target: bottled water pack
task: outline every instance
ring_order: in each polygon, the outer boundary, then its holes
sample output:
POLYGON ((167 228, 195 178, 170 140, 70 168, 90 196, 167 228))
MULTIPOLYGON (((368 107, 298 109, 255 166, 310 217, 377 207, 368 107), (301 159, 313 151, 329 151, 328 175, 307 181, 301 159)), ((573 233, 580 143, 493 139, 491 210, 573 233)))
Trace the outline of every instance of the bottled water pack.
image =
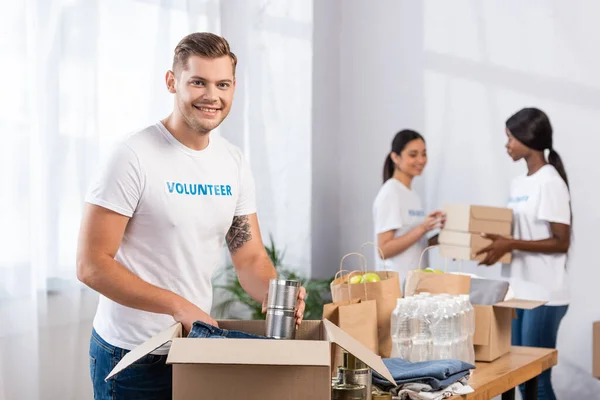
POLYGON ((420 293, 414 296, 398 299, 396 307, 391 316, 391 335, 393 344, 391 357, 399 357, 412 362, 446 359, 455 359, 474 364, 475 360, 473 340, 475 329, 475 311, 469 299, 469 295, 457 295, 420 293))

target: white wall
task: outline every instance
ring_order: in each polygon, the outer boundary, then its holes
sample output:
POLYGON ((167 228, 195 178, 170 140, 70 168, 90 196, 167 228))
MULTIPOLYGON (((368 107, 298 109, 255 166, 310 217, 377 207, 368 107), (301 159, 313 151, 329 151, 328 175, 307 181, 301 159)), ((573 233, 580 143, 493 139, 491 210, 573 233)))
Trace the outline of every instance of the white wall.
MULTIPOLYGON (((337 254, 326 259, 313 252, 313 269, 323 269, 322 275, 332 274, 341 255, 372 239, 371 204, 380 185, 382 164, 395 132, 403 128, 420 130, 427 138, 430 160, 424 176, 416 182, 428 209, 459 201, 496 205, 505 204, 510 179, 525 170, 523 165, 511 163, 504 150, 504 120, 523 106, 537 106, 549 114, 555 129, 555 146, 565 162, 571 183, 575 224, 575 237, 570 258, 572 304, 560 330, 558 345, 562 361, 568 360, 584 370, 591 371, 591 321, 600 319, 599 262, 594 250, 596 227, 600 221, 598 204, 600 169, 594 164, 600 143, 600 112, 600 58, 597 51, 600 40, 600 29, 595 18, 600 13, 600 4, 593 1, 563 2, 531 1, 459 1, 429 0, 422 2, 384 0, 376 2, 346 0, 341 8, 339 20, 339 60, 327 59, 333 69, 340 65, 338 96, 327 101, 331 114, 315 110, 313 126, 339 126, 339 130, 320 140, 330 146, 329 162, 318 167, 339 171, 338 183, 319 196, 339 199, 337 214, 313 223, 312 231, 327 230, 335 224, 337 236, 328 238, 328 247, 337 254)), ((314 98, 336 89, 334 84, 319 88, 315 77, 314 98)), ((318 38, 320 21, 315 15, 315 44, 324 39, 335 45, 333 38, 318 38)), ((477 274, 499 276, 497 269, 478 268, 477 274)), ((473 264, 464 268, 475 272, 473 264)))

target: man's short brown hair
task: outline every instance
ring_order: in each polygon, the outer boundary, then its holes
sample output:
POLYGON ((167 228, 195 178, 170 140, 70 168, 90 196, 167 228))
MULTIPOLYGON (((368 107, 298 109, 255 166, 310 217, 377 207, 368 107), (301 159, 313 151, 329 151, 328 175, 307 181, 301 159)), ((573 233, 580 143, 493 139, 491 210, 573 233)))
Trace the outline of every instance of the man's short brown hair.
POLYGON ((173 71, 176 73, 182 69, 186 69, 188 60, 191 55, 201 56, 207 58, 217 58, 225 56, 231 56, 234 76, 237 63, 237 58, 233 52, 231 52, 229 44, 223 37, 207 32, 197 32, 186 36, 179 42, 174 51, 173 66, 173 71))

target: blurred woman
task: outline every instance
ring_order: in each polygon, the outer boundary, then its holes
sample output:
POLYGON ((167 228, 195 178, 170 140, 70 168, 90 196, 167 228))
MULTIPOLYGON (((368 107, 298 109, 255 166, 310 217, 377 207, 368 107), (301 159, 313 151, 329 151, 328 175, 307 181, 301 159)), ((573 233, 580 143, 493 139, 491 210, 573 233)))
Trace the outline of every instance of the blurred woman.
MULTIPOLYGON (((530 310, 517 310, 518 318, 513 320, 512 335, 513 345, 549 348, 555 348, 559 325, 567 310, 569 302, 569 292, 567 282, 567 255, 570 245, 572 215, 567 175, 560 157, 553 147, 553 131, 549 119, 545 113, 535 108, 524 108, 506 120, 507 152, 514 161, 525 160, 528 174, 513 179, 508 206, 514 210, 513 240, 493 235, 485 235, 494 242, 477 254, 487 253, 481 264, 492 265, 507 252, 513 252, 512 264, 503 267, 503 275, 508 276, 516 298, 548 302, 543 306, 530 310)), ((546 370, 539 378, 538 399, 555 399, 551 381, 551 370, 546 370)))
MULTIPOLYGON (((421 175, 427 163, 427 154, 425 140, 419 133, 411 130, 402 130, 396 134, 392 142, 391 150, 385 161, 383 173, 383 183, 375 199, 373 207, 373 215, 376 241, 386 260, 386 265, 388 269, 399 272, 401 281, 405 278, 409 270, 417 269, 421 254, 428 244, 427 233, 442 226, 444 220, 442 211, 436 211, 426 214, 423 208, 421 198, 412 188, 412 183, 414 178, 421 175)), ((377 253, 376 258, 377 269, 383 270, 383 263, 381 257, 377 253)), ((430 240, 431 245, 438 241, 436 237, 430 240)), ((427 267, 425 259, 423 268, 427 267)))

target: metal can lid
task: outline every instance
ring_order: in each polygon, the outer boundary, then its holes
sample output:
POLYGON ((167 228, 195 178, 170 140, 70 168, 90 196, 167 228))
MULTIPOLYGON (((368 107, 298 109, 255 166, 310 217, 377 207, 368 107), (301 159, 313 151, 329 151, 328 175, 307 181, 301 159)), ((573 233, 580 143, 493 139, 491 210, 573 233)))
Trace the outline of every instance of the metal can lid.
POLYGON ((367 386, 363 385, 338 384, 332 388, 332 400, 363 400, 368 399, 367 386))
POLYGON ((271 279, 270 282, 271 285, 286 286, 299 287, 301 286, 301 282, 297 280, 276 279, 275 279, 271 279))
POLYGON ((358 384, 353 384, 339 383, 332 388, 337 391, 352 392, 356 391, 357 392, 365 391, 367 386, 358 384))
POLYGON ((371 400, 392 400, 392 396, 391 393, 386 392, 382 392, 378 393, 377 392, 373 392, 372 395, 371 400))

